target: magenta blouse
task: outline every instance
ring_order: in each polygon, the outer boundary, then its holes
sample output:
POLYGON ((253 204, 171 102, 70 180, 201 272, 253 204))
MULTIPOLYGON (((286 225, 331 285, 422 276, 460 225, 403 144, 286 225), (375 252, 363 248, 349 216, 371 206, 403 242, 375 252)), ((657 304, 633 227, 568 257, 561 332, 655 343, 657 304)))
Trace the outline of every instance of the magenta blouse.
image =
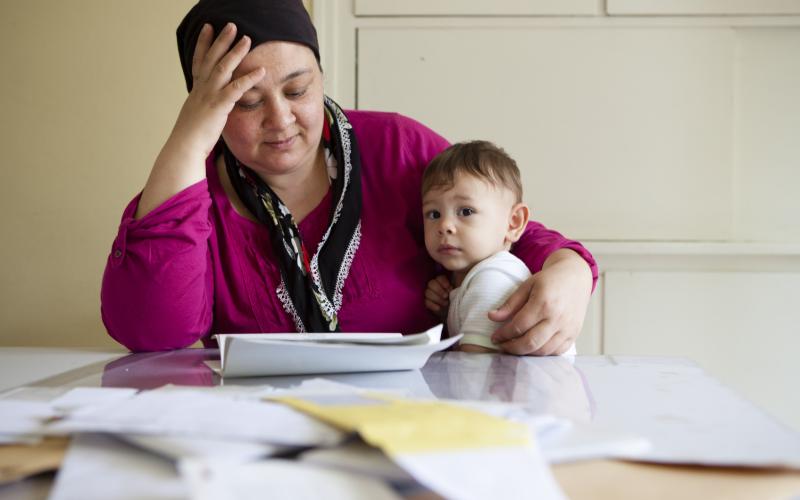
MULTIPOLYGON (((110 335, 132 351, 156 351, 187 347, 201 338, 206 345, 215 345, 209 336, 216 333, 293 332, 294 325, 275 294, 281 280, 273 254, 267 228, 236 213, 219 181, 214 152, 207 160, 207 179, 184 189, 142 218, 134 221, 139 195, 126 208, 106 265, 101 294, 102 319, 110 335)), ((343 332, 420 332, 438 321, 424 306, 424 292, 428 281, 440 271, 426 253, 423 236, 420 187, 422 171, 434 156, 449 145, 447 141, 421 124, 398 114, 361 111, 346 111, 359 143, 362 166, 362 239, 344 287, 339 323, 343 332)), ((577 242, 571 241, 533 221, 512 251, 536 273, 550 254, 563 247, 575 250, 590 264, 596 280, 597 267, 590 253, 577 242)), ((328 224, 332 198, 330 192, 298 226, 307 249, 316 248, 328 224)))

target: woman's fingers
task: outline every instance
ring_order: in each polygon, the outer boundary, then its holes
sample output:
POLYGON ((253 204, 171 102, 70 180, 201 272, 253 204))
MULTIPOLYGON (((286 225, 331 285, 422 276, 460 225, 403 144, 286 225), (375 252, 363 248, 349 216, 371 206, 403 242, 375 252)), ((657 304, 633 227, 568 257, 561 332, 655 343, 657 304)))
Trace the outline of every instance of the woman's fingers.
POLYGON ((541 355, 538 351, 547 345, 551 338, 557 334, 556 326, 552 321, 543 320, 528 330, 520 333, 519 335, 497 345, 504 351, 512 354, 523 355, 529 355, 536 354, 541 355))
POLYGON ((213 34, 211 26, 208 23, 204 24, 199 33, 192 59, 192 75, 194 81, 198 79, 202 63, 211 44, 213 34))
MULTIPOLYGON (((195 80, 201 82, 207 81, 211 76, 215 68, 224 56, 228 53, 235 38, 237 29, 233 23, 228 23, 220 32, 208 48, 197 61, 199 62, 199 70, 196 75, 195 80)), ((198 47, 200 44, 200 36, 198 39, 198 47)))
MULTIPOLYGON (((505 322, 519 311, 530 299, 533 283, 533 276, 520 285, 505 302, 502 306, 488 313, 489 319, 495 322, 505 322)), ((513 328, 501 328, 502 332, 496 337, 491 338, 493 342, 499 342, 517 336, 509 333, 513 328)))
POLYGON ((567 336, 562 332, 558 331, 538 349, 530 354, 540 356, 547 356, 561 354, 567 350, 571 344, 568 340, 567 336))
POLYGON ((251 39, 247 36, 243 36, 217 63, 209 76, 209 81, 214 82, 218 85, 226 85, 231 81, 233 72, 249 52, 251 43, 251 39))
POLYGON ((223 99, 227 102, 234 102, 239 100, 243 95, 246 92, 263 79, 266 71, 264 67, 260 67, 247 74, 233 80, 223 89, 223 99))

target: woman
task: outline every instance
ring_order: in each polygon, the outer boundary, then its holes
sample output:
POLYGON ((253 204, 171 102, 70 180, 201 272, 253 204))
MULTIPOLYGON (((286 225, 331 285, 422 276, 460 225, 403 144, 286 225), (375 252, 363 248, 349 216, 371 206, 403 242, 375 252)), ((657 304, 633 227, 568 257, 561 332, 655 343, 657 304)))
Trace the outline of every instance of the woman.
MULTIPOLYGON (((163 350, 186 347, 200 339, 210 344, 210 332, 341 331, 421 331, 437 321, 424 305, 424 291, 437 270, 425 252, 419 194, 421 173, 428 161, 449 143, 416 121, 395 114, 342 110, 324 95, 316 32, 300 0, 200 0, 178 27, 179 51, 189 93, 172 132, 156 160, 143 192, 127 206, 107 264, 102 291, 102 317, 110 335, 133 351, 163 350)), ((500 347, 510 353, 544 355, 565 352, 579 332, 596 274, 595 262, 583 247, 533 222, 513 250, 535 273, 492 318, 499 321, 511 320, 494 335, 500 347)))

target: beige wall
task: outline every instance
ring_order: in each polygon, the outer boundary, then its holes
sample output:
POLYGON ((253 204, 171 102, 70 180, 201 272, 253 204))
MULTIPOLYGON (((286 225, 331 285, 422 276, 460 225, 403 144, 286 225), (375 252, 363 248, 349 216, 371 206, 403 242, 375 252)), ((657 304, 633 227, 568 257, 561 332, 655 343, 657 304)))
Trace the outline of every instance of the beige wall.
POLYGON ((155 155, 170 129, 185 93, 176 51, 175 28, 193 0, 70 0, 5 0, 0 3, 0 110, 0 137, 4 159, 0 172, 0 209, 3 214, 0 259, 0 345, 55 345, 108 346, 115 345, 106 335, 99 316, 99 288, 104 265, 123 207, 144 184, 155 155))

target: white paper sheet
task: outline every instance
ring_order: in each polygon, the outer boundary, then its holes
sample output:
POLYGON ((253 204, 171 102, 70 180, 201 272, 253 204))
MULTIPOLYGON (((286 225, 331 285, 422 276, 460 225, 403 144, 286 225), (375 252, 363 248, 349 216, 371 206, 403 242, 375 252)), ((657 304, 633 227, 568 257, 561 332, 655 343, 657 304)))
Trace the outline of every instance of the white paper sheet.
POLYGON ((219 461, 239 463, 249 461, 287 451, 291 448, 263 443, 217 439, 209 439, 195 436, 189 437, 142 435, 119 434, 117 437, 138 447, 168 459, 176 461, 183 459, 198 458, 210 461, 219 461))
POLYGON ((246 336, 233 337, 221 340, 221 363, 208 362, 209 366, 226 377, 264 376, 408 370, 421 368, 432 353, 446 349, 458 341, 460 336, 433 343, 427 343, 440 334, 441 324, 419 335, 413 342, 424 340, 426 342, 408 345, 400 344, 359 344, 351 343, 266 340, 252 340, 246 336))
POLYGON ((299 460, 325 467, 339 469, 374 477, 387 481, 398 483, 415 482, 414 478, 377 448, 368 445, 360 441, 354 441, 332 448, 322 448, 311 450, 302 454, 299 460))
POLYGON ((209 464, 196 461, 186 461, 181 463, 180 470, 190 488, 192 500, 260 500, 266 498, 273 500, 315 500, 319 499, 334 500, 400 500, 399 496, 395 493, 383 482, 370 477, 322 468, 310 464, 281 460, 269 460, 233 466, 228 464, 209 464))
POLYGON ((583 422, 574 422, 562 417, 532 413, 526 405, 491 401, 476 401, 446 400, 451 404, 464 406, 496 416, 526 424, 534 435, 547 462, 553 464, 608 458, 623 458, 632 459, 638 456, 644 456, 651 448, 651 443, 643 436, 595 425, 590 425, 583 422))
POLYGON ((43 424, 45 420, 57 414, 48 403, 43 402, 0 399, 0 442, 29 442, 32 436, 44 431, 43 424))
POLYGON ((800 435, 784 426, 729 388, 723 385, 692 363, 671 358, 607 356, 603 358, 579 358, 579 367, 586 375, 598 406, 592 426, 618 429, 647 438, 653 445, 646 453, 635 453, 630 458, 657 462, 722 466, 785 467, 800 468, 800 435))
POLYGON ((398 464, 418 481, 444 497, 463 500, 480 500, 492 498, 505 499, 515 499, 558 500, 566 498, 555 480, 549 467, 536 447, 485 448, 470 450, 456 450, 445 452, 406 454, 392 457, 398 464))
POLYGON ((107 436, 87 434, 74 437, 56 478, 49 500, 185 500, 189 494, 185 485, 171 462, 107 436))
POLYGON ((52 425, 53 430, 64 432, 102 432, 132 434, 186 436, 197 436, 210 439, 230 439, 289 446, 331 445, 339 442, 343 434, 329 426, 280 404, 237 397, 236 393, 187 389, 170 389, 143 392, 109 407, 91 407, 78 410, 67 418, 52 425))
POLYGON ((54 399, 50 402, 54 409, 64 411, 69 411, 84 407, 99 406, 116 403, 134 396, 138 391, 137 389, 127 388, 80 387, 74 388, 62 395, 54 399))
POLYGON ((224 360, 227 346, 231 341, 245 340, 249 342, 272 341, 281 341, 350 344, 379 345, 411 345, 432 344, 440 341, 443 325, 439 324, 421 333, 404 336, 400 333, 300 333, 238 334, 234 333, 213 335, 219 344, 221 356, 224 360))

